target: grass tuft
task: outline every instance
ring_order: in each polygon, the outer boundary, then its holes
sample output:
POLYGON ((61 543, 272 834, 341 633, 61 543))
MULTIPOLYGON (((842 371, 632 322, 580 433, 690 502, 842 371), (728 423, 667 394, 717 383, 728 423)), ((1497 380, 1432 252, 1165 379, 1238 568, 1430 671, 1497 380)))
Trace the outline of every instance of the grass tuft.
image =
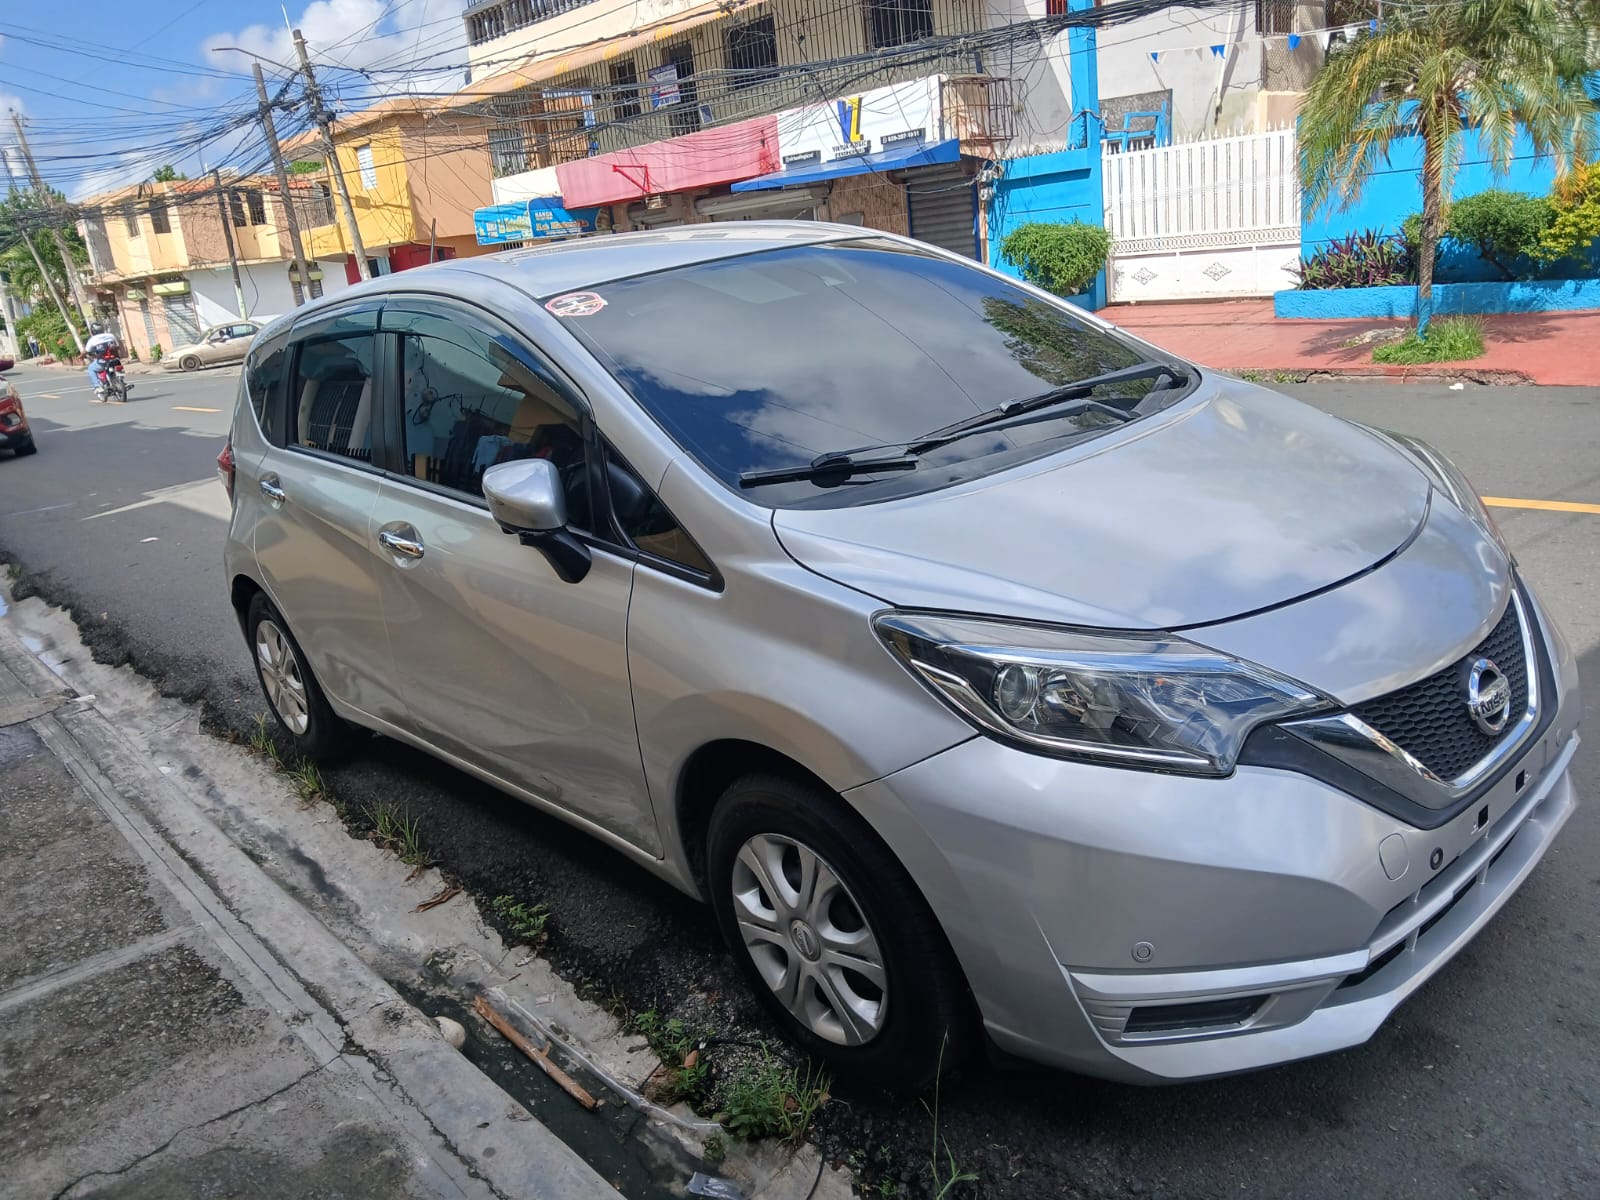
POLYGON ((1479 357, 1484 353, 1484 324, 1480 317, 1468 316, 1443 317, 1432 321, 1424 338, 1413 332, 1402 339, 1379 346, 1373 352, 1373 362, 1392 365, 1414 365, 1430 363, 1463 361, 1479 357))
POLYGON ((271 719, 264 713, 257 713, 254 719, 254 726, 249 737, 249 746, 253 751, 280 766, 282 765, 281 755, 272 731, 271 719))
POLYGON ((930 1153, 929 1166, 935 1200, 945 1200, 961 1183, 978 1183, 979 1177, 976 1173, 962 1169, 948 1143, 939 1133, 940 1089, 943 1055, 945 1046, 941 1043, 938 1066, 935 1078, 933 1102, 931 1106, 923 1102, 925 1109, 929 1112, 932 1123, 932 1145, 930 1153))
POLYGON ((801 1144, 815 1116, 829 1099, 829 1078, 826 1071, 810 1063, 803 1069, 785 1065, 763 1049, 762 1061, 731 1079, 727 1086, 720 1119, 734 1135, 746 1141, 776 1136, 793 1145, 801 1144))
POLYGON ((408 811, 381 801, 376 807, 367 810, 374 827, 373 839, 379 846, 394 853, 402 862, 415 866, 426 866, 430 857, 420 844, 420 818, 412 817, 408 811))
POLYGON ((547 937, 549 914, 547 907, 541 903, 530 906, 516 900, 511 895, 502 895, 493 898, 492 905, 493 912, 504 921, 512 935, 522 943, 534 948, 540 946, 547 937))
POLYGON ((302 802, 309 805, 317 801, 326 799, 332 802, 332 797, 317 765, 309 760, 303 759, 294 767, 287 770, 293 788, 302 802))

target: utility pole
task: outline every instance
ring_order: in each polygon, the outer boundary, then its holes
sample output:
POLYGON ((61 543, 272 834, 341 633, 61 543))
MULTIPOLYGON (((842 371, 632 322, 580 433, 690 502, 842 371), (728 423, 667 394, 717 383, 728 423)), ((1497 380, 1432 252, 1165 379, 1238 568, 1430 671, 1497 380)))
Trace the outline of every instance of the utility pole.
POLYGON ((285 167, 260 64, 253 61, 253 71, 258 95, 260 116, 267 140, 281 197, 294 258, 301 286, 301 304, 310 298, 311 277, 303 250, 298 218, 285 167))
MULTIPOLYGON (((84 352, 84 343, 67 306, 48 271, 33 242, 31 234, 25 230, 22 240, 27 247, 39 272, 41 280, 56 306, 80 355, 84 352)), ((16 192, 16 183, 9 160, 0 152, 0 163, 3 163, 11 190, 16 192)))
MULTIPOLYGON (((93 323, 92 311, 84 294, 64 238, 53 224, 49 230, 62 261, 63 271, 75 303, 80 311, 87 330, 93 323)), ((19 146, 22 151, 39 203, 45 206, 49 195, 40 176, 25 135, 20 115, 12 108, 11 115, 19 146)))
POLYGON ((293 37, 304 77, 306 94, 313 118, 319 127, 329 170, 335 184, 350 231, 352 246, 361 280, 369 280, 371 276, 356 217, 331 133, 331 118, 323 105, 303 36, 299 29, 294 29, 293 37))
POLYGON ((232 231, 233 225, 225 198, 220 169, 213 169, 212 174, 215 185, 219 212, 226 241, 238 306, 241 320, 249 317, 244 297, 235 243, 232 231))

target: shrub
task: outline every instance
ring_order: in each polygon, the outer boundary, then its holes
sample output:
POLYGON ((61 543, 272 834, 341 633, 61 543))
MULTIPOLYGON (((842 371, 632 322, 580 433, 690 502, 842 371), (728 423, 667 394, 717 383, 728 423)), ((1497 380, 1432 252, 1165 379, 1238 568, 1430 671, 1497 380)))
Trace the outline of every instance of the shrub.
POLYGON ((1075 221, 1067 223, 1029 223, 1016 228, 1001 241, 1001 257, 1015 267, 1027 281, 1061 296, 1079 295, 1104 267, 1111 247, 1111 235, 1103 227, 1075 221))
POLYGON ((30 333, 36 338, 43 353, 51 355, 60 360, 70 359, 78 353, 67 325, 57 310, 41 306, 29 315, 18 320, 16 324, 16 330, 20 344, 25 345, 30 333))
POLYGON ((1549 202, 1552 212, 1552 219, 1539 240, 1537 256, 1541 262, 1552 263, 1565 259, 1583 260, 1600 235, 1600 162, 1577 167, 1555 185, 1549 202))
POLYGON ((1401 285, 1416 283, 1415 259, 1411 248, 1403 238, 1369 230, 1332 241, 1302 262, 1300 269, 1300 290, 1313 290, 1401 285))
POLYGON ((1395 365, 1411 365, 1427 363, 1460 361, 1480 357, 1484 352, 1484 324, 1480 318, 1460 316, 1439 318, 1429 323, 1426 335, 1418 336, 1414 331, 1401 340, 1380 346, 1373 352, 1374 362, 1395 365))
MULTIPOLYGON (((1444 237, 1460 245, 1470 247, 1508 279, 1516 279, 1518 260, 1537 259, 1543 234, 1553 220, 1554 212, 1550 200, 1522 193, 1491 189, 1461 199, 1451 206, 1444 237)), ((1413 214, 1403 224, 1403 237, 1414 247, 1420 238, 1421 214, 1413 214)))

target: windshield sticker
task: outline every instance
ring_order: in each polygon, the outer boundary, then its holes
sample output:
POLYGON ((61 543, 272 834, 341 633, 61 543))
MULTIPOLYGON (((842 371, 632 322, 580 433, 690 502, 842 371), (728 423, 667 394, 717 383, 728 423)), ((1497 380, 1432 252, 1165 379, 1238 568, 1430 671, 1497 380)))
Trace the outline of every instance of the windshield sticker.
POLYGON ((603 309, 607 302, 595 292, 574 292, 555 297, 545 303, 544 307, 554 315, 565 318, 589 316, 603 309))

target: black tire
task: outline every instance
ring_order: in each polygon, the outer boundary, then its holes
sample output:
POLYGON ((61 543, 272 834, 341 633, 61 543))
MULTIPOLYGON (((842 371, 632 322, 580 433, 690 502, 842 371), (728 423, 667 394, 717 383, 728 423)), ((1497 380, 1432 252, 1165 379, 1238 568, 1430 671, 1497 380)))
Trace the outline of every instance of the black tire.
POLYGON ((126 385, 122 379, 114 377, 107 383, 107 398, 109 402, 125 403, 127 398, 126 385))
POLYGON ((188 355, 180 359, 179 365, 182 370, 187 371, 195 371, 201 368, 201 362, 196 356, 188 355))
MULTIPOLYGON (((864 821, 836 796, 813 785, 776 775, 751 775, 734 782, 720 798, 711 818, 708 840, 708 886, 719 927, 754 992, 797 1045, 830 1065, 835 1075, 862 1086, 905 1094, 923 1089, 964 1060, 974 1041, 974 1006, 964 977, 936 920, 910 876, 864 821), (855 912, 876 944, 884 980, 881 996, 881 1022, 873 1036, 851 1046, 822 1036, 793 1013, 766 978, 742 936, 735 900, 736 870, 746 885, 756 878, 738 857, 753 837, 813 854, 843 883, 845 915, 855 912)), ((795 941, 784 950, 761 946, 769 971, 779 957, 803 967, 795 941)), ((867 976, 847 972, 857 995, 875 990, 867 976)), ((787 918, 761 887, 757 901, 777 913, 780 926, 787 918)), ((813 1012, 831 1008, 818 986, 807 982, 818 1002, 813 1012)), ((785 857, 786 869, 798 866, 798 860, 785 857)))
POLYGON ((247 640, 262 690, 274 719, 291 740, 300 755, 318 761, 334 761, 348 745, 349 728, 333 711, 285 621, 264 594, 256 593, 249 606, 246 623, 247 640), (280 651, 288 657, 279 662, 292 661, 292 670, 280 664, 276 672, 268 665, 262 650, 263 641, 275 646, 272 657, 277 658, 280 651), (278 686, 268 678, 275 675, 282 682, 278 686), (297 710, 293 696, 298 698, 302 712, 297 710), (263 626, 277 633, 276 639, 263 626))
POLYGON ((25 441, 17 444, 12 447, 14 454, 18 457, 33 455, 37 452, 37 446, 31 435, 25 441))

